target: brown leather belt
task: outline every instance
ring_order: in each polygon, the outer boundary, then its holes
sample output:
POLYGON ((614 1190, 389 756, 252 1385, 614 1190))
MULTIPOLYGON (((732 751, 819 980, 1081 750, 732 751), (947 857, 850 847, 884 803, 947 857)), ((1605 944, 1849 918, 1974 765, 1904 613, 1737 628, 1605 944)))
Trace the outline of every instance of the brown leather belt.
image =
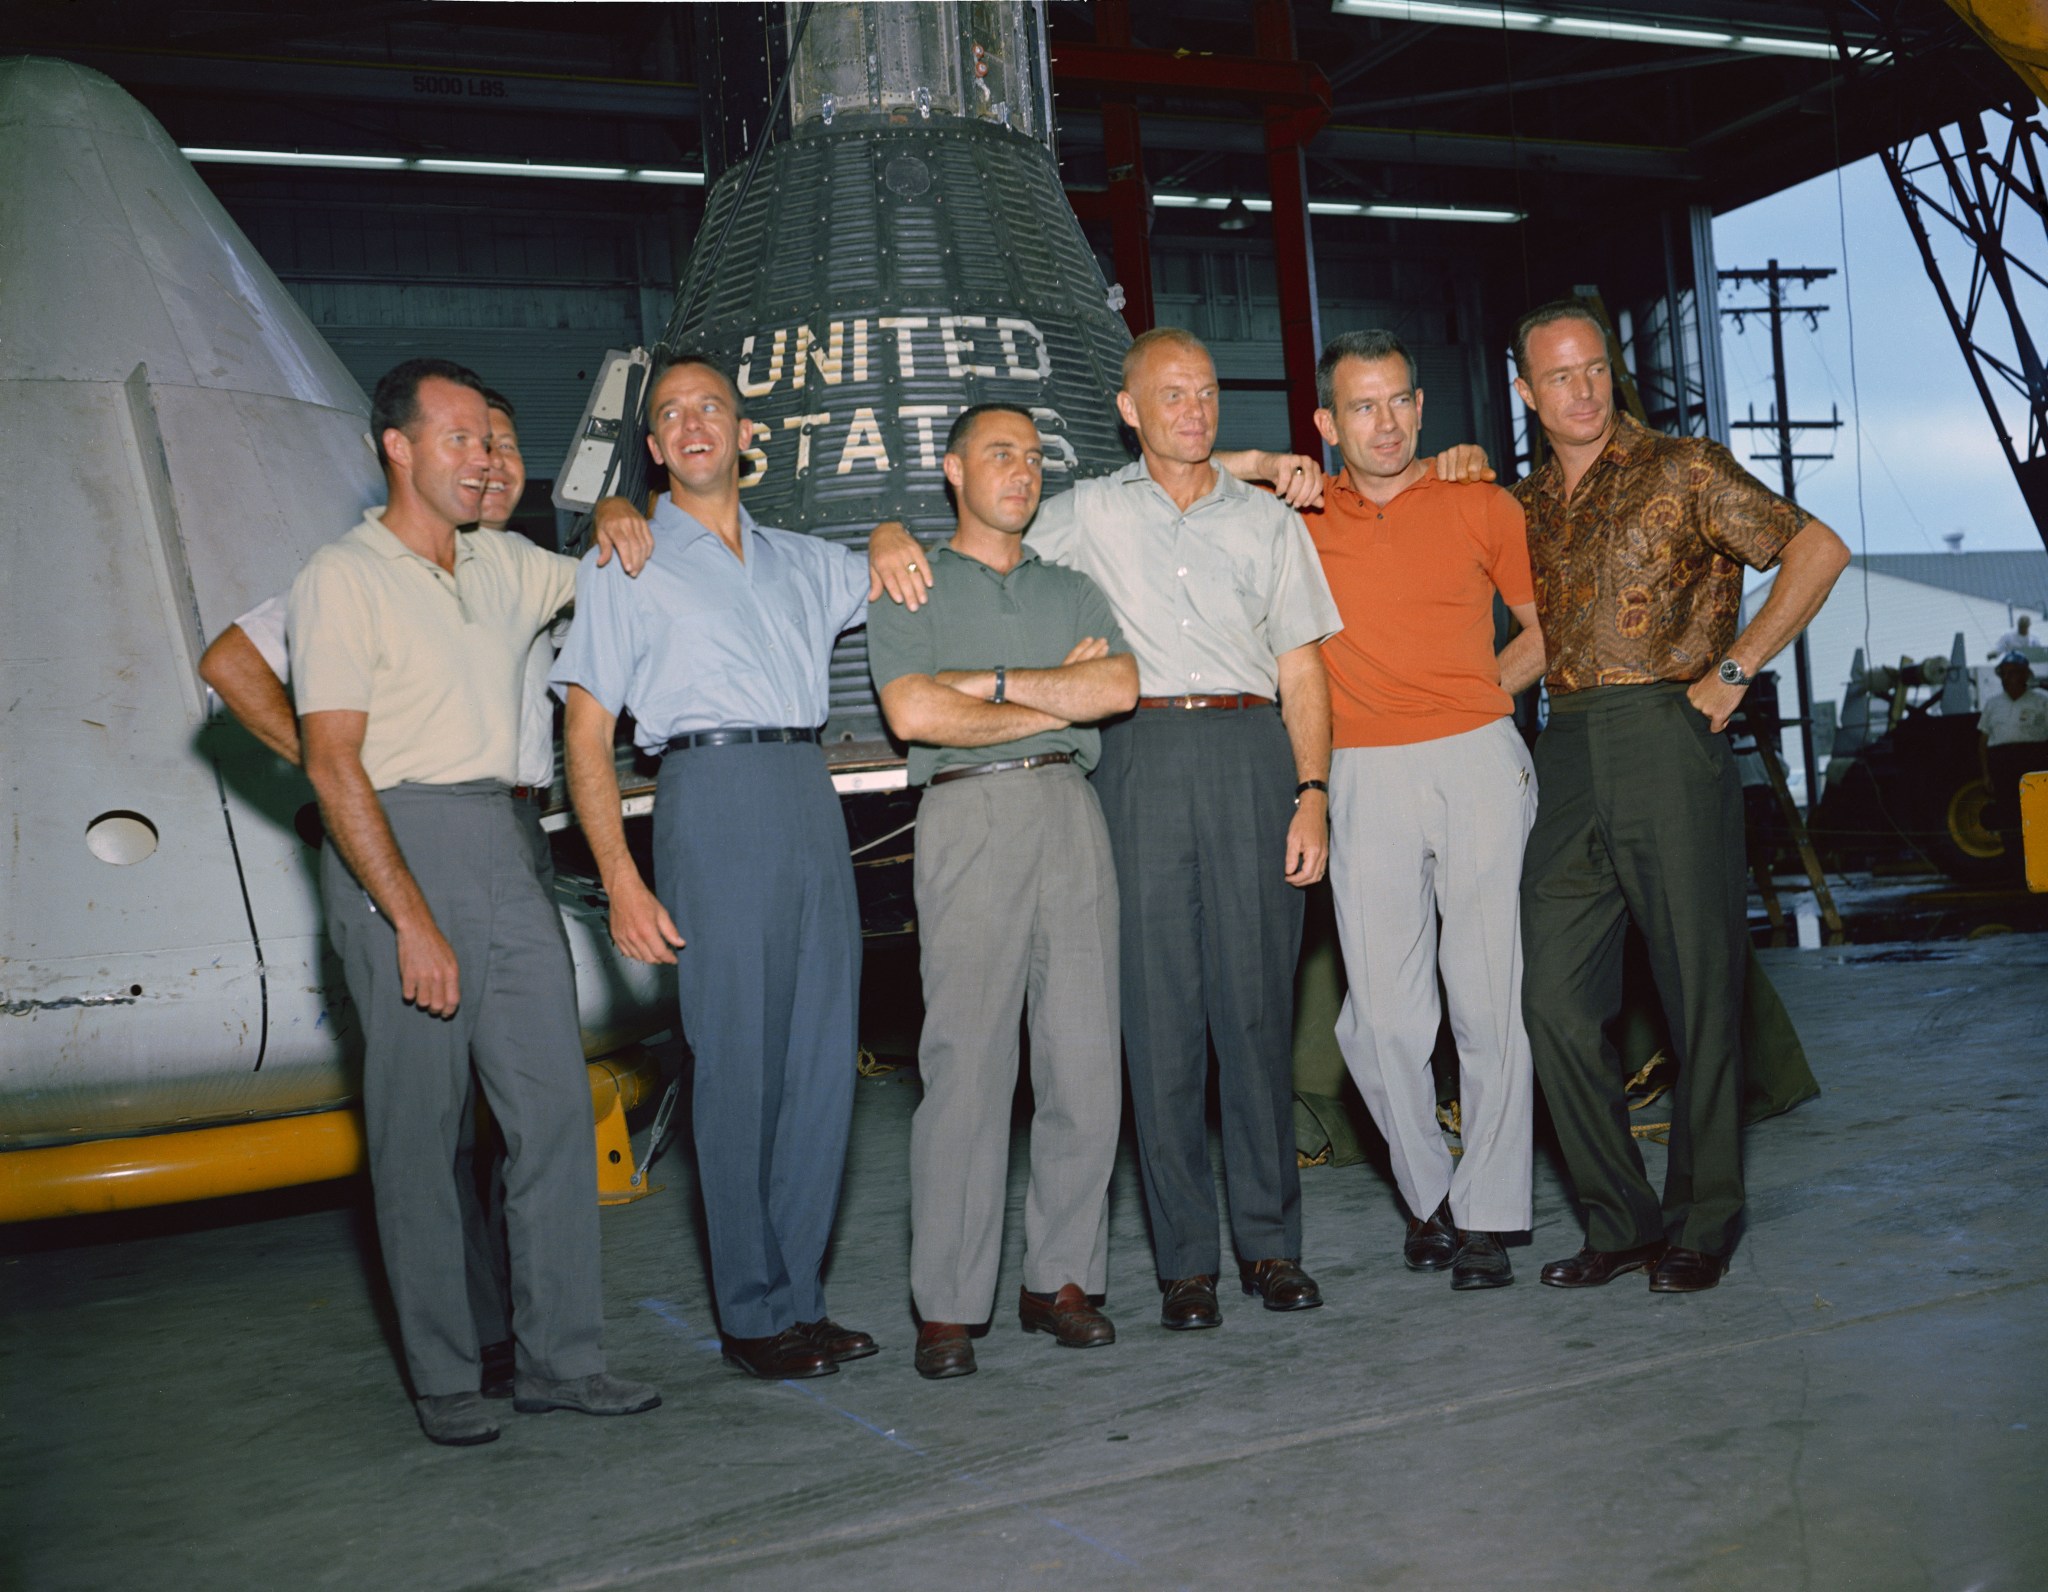
POLYGON ((1136 706, 1140 709, 1177 709, 1186 710, 1209 709, 1246 709, 1272 706, 1272 700, 1261 696, 1246 694, 1227 695, 1196 695, 1165 697, 1139 697, 1136 706))
POLYGON ((1074 756, 1068 752, 1035 755, 1019 759, 1002 760, 978 765, 951 768, 935 773, 929 783, 935 785, 965 778, 1071 763, 1074 756))

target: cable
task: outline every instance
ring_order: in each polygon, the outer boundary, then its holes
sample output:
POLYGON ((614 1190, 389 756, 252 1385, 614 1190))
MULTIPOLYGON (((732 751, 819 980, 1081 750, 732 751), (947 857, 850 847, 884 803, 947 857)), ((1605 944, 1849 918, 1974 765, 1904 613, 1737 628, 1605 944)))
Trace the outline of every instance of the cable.
MULTIPOLYGON (((791 31, 789 54, 768 114, 742 177, 736 188, 722 229, 702 272, 692 272, 699 284, 707 285, 714 277, 747 195, 751 188, 788 95, 798 54, 815 6, 815 0, 806 0, 791 31)), ((685 327, 695 305, 693 297, 680 302, 673 324, 678 331, 685 327)))
POLYGON ((1867 670, 1872 664, 1869 547, 1863 471, 1863 437, 1858 380, 1853 292, 1846 224, 1846 208, 1843 178, 1837 74, 1831 72, 1828 79, 1830 120, 1842 264, 1845 312, 1849 343, 1849 363, 1859 544, 1862 566, 1860 572, 1863 603, 1863 650, 1867 670))

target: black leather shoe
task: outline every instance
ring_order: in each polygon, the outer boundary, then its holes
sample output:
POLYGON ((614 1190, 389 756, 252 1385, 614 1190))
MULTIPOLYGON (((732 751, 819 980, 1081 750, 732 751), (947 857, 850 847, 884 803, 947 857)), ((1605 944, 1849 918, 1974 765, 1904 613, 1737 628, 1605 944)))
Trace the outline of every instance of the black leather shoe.
POLYGON ((1547 1285, 1565 1288, 1601 1287, 1620 1274, 1644 1269, 1657 1263, 1668 1246, 1660 1239, 1619 1252, 1599 1251, 1587 1245, 1572 1257, 1547 1263, 1541 1268, 1540 1281, 1547 1285))
POLYGON ((1703 1291, 1715 1287, 1726 1272, 1726 1258, 1672 1245, 1657 1261, 1651 1270, 1649 1285, 1651 1291, 1663 1293, 1687 1293, 1703 1291))
POLYGON ((1319 1307, 1323 1303, 1318 1284, 1293 1259, 1275 1258, 1250 1263, 1239 1261, 1240 1278, 1244 1293, 1261 1295, 1266 1309, 1273 1311, 1296 1311, 1319 1307))
POLYGON ((796 1329, 836 1365, 874 1355, 878 1352, 878 1345, 870 1334, 841 1326, 827 1317, 813 1322, 799 1323, 796 1329))
POLYGON ((1439 1271, 1452 1266, 1458 1249, 1456 1230, 1446 1198, 1426 1221, 1408 1218, 1408 1234, 1403 1246, 1404 1263, 1411 1270, 1427 1272, 1439 1271))
POLYGON ((837 1367, 829 1357, 814 1344, 801 1327, 793 1325, 777 1335, 765 1338, 724 1337, 722 1341, 723 1356, 726 1360, 754 1377, 767 1380, 800 1379, 836 1373, 837 1367))
POLYGON ((1221 1323, 1215 1276, 1206 1274, 1165 1281, 1161 1285, 1164 1295, 1161 1310, 1161 1324, 1165 1329, 1180 1331, 1219 1327, 1221 1323))
POLYGON ((508 1340, 483 1346, 480 1352, 481 1366, 480 1393, 486 1399, 504 1399, 513 1397, 514 1390, 516 1350, 513 1341, 508 1340))
POLYGON ((1092 1306, 1080 1285, 1068 1282, 1054 1295, 1036 1294, 1028 1290, 1020 1290, 1020 1321, 1025 1332, 1049 1332, 1060 1346, 1085 1348, 1113 1344, 1116 1331, 1109 1319, 1092 1306))
POLYGON ((926 1321, 920 1325, 914 1355, 914 1367, 919 1375, 927 1379, 944 1379, 972 1375, 977 1368, 968 1328, 965 1324, 926 1321))
POLYGON ((1488 1232, 1464 1231, 1452 1267, 1452 1289, 1460 1291, 1503 1287, 1512 1283, 1513 1275, 1508 1255, 1498 1235, 1488 1232))

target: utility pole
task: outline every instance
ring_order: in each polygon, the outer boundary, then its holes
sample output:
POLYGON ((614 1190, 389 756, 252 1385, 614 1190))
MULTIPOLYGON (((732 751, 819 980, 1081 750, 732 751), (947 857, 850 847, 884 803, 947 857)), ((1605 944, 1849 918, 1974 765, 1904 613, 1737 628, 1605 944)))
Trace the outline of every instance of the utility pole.
MULTIPOLYGON (((1782 326, 1786 315, 1803 314, 1812 330, 1829 305, 1787 303, 1785 294, 1789 285, 1806 288, 1837 273, 1833 268, 1782 267, 1772 258, 1765 269, 1729 269, 1716 272, 1720 282, 1764 287, 1767 299, 1763 304, 1723 306, 1722 313, 1735 318, 1738 333, 1747 314, 1767 317, 1770 329, 1775 397, 1774 415, 1764 420, 1756 419, 1752 404, 1748 420, 1731 421, 1731 428, 1776 433, 1776 452, 1751 452, 1753 461, 1776 459, 1781 467, 1782 495, 1796 503, 1795 463, 1832 459, 1833 453, 1794 453, 1793 432, 1840 428, 1838 410, 1828 420, 1796 421, 1790 418, 1782 326)), ((1799 728, 1809 812, 1819 797, 1819 774, 1813 731, 1814 701, 1808 642, 1804 629, 1793 643, 1799 710, 1799 728)))

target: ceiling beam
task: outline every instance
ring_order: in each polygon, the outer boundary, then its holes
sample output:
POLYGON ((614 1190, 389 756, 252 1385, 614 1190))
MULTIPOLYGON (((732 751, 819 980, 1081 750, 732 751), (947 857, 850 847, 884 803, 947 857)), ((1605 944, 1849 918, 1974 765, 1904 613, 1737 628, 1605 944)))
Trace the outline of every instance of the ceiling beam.
POLYGON ((30 45, 28 53, 46 53, 99 70, 123 85, 195 90, 277 100, 311 99, 410 105, 441 111, 470 109, 495 113, 569 115, 684 122, 695 128, 700 98, 693 83, 550 75, 500 70, 468 71, 445 64, 374 64, 160 51, 55 48, 40 52, 30 45))
MULTIPOLYGON (((1437 131, 1327 124, 1307 146, 1310 154, 1327 158, 1541 173, 1548 172, 1685 181, 1698 176, 1682 149, 1437 131)), ((1143 121, 1147 149, 1264 154, 1264 131, 1261 123, 1148 114, 1143 121)), ((1057 114, 1062 147, 1100 151, 1103 137, 1100 116, 1093 111, 1063 110, 1057 114)))

